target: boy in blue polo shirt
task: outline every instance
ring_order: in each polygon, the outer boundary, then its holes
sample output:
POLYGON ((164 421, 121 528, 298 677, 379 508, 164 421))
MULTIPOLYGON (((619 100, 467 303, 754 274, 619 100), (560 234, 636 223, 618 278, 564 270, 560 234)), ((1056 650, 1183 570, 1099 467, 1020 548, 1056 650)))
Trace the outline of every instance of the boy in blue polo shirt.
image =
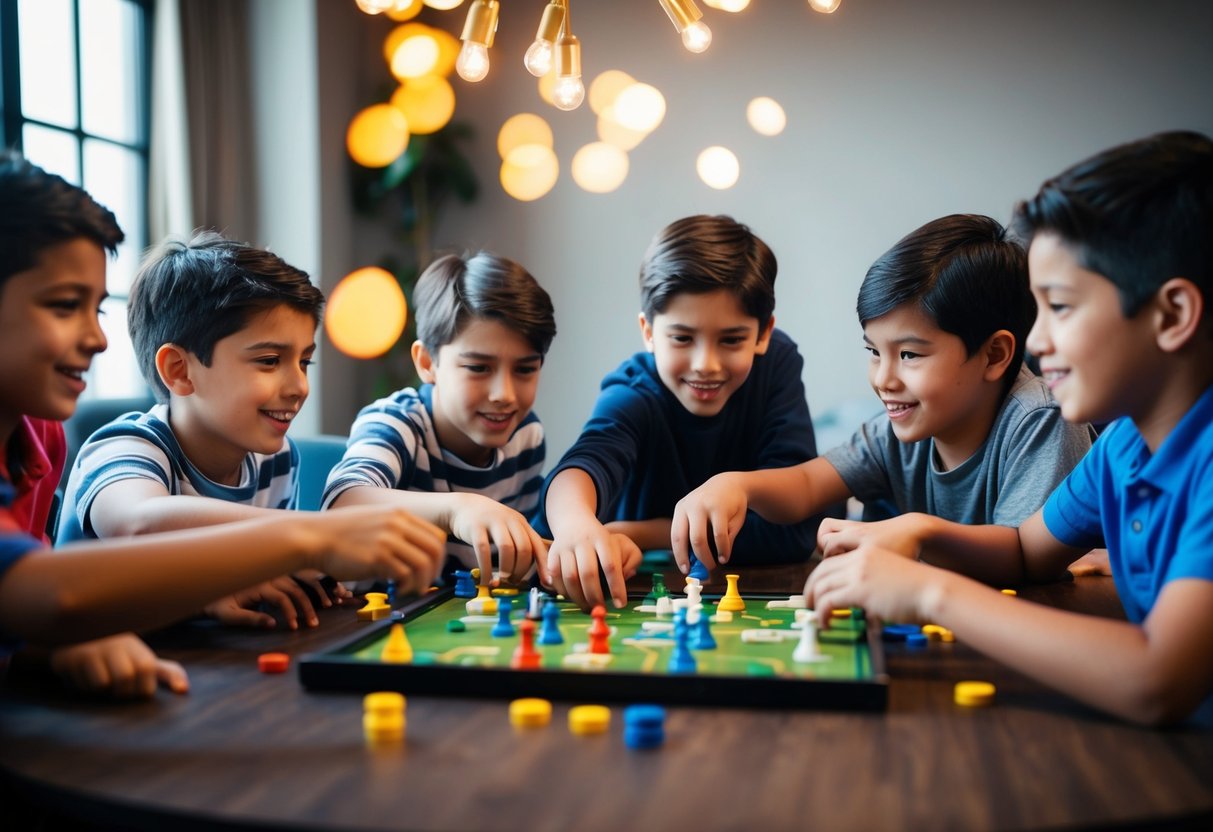
POLYGON ((818 534, 826 558, 805 584, 808 603, 821 610, 856 604, 887 620, 930 620, 951 629, 966 643, 1099 709, 1153 726, 1186 719, 1213 725, 1213 313, 1213 141, 1201 134, 1173 131, 1114 148, 1063 171, 1017 210, 1017 221, 1030 242, 1029 275, 1040 312, 1027 342, 1068 421, 1115 421, 1041 509, 1017 528, 957 525, 919 514, 867 525, 828 521, 818 534), (1059 611, 1013 600, 956 573, 908 560, 924 552, 940 565, 986 560, 994 583, 1056 579, 1080 551, 1105 545, 1128 623, 1059 611))

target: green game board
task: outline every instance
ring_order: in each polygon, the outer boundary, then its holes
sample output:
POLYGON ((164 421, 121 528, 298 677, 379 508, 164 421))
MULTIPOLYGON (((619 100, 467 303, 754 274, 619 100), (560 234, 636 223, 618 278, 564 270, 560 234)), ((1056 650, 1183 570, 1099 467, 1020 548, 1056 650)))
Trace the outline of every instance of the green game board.
MULTIPOLYGON (((583 651, 592 619, 570 602, 560 601, 562 645, 535 645, 543 657, 539 670, 513 670, 509 664, 519 637, 492 637, 496 615, 478 621, 466 615, 465 601, 448 590, 432 594, 325 653, 304 655, 298 664, 302 684, 316 690, 394 690, 415 694, 510 698, 530 696, 588 701, 644 701, 722 706, 883 710, 888 696, 879 632, 859 618, 839 622, 821 637, 821 651, 829 660, 806 664, 791 661, 799 633, 791 630, 795 611, 765 608, 772 596, 746 596, 747 611, 734 614, 733 621, 712 623, 715 650, 692 650, 697 666, 693 674, 677 674, 666 671, 674 640, 644 634, 641 623, 673 620, 636 610, 643 596, 632 597, 624 610, 608 610, 606 622, 612 629, 609 657, 592 657, 583 651), (379 660, 391 625, 402 621, 415 656, 410 664, 392 664, 379 660), (743 642, 743 630, 779 631, 789 636, 777 642, 743 642), (465 621, 465 632, 448 632, 449 621, 465 621)), ((517 596, 511 618, 516 627, 524 617, 525 596, 517 596)), ((717 598, 704 596, 709 610, 714 613, 717 598)), ((536 636, 543 625, 536 621, 536 636)))

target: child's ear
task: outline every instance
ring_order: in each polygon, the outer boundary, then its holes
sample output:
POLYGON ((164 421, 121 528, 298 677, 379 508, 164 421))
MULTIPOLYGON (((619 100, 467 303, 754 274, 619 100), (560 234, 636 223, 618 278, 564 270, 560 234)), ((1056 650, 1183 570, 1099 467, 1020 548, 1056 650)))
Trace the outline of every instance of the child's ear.
POLYGON ((159 347, 155 356, 155 363, 158 374, 162 382, 171 394, 179 396, 189 396, 195 391, 194 383, 190 376, 188 353, 183 347, 170 343, 166 343, 159 347))
POLYGON ((420 379, 425 383, 434 383, 436 378, 435 368, 437 363, 430 352, 420 340, 415 340, 411 348, 411 356, 416 370, 420 379))
POLYGON ((1015 336, 1009 330, 999 330, 990 336, 983 349, 986 366, 983 376, 984 380, 993 382, 1003 379, 1014 356, 1016 344, 1015 336))
POLYGON ((1176 352, 1190 342, 1199 329, 1203 318, 1203 295, 1197 286, 1187 278, 1177 277, 1169 280, 1160 287, 1155 296, 1156 312, 1156 337, 1159 348, 1165 352, 1176 352))
POLYGON ((643 340, 645 347, 648 352, 654 352, 654 347, 652 325, 648 320, 644 312, 640 312, 638 318, 639 324, 643 340))
POLYGON ((773 331, 775 320, 773 314, 769 319, 765 327, 759 333, 756 347, 755 354, 762 355, 766 353, 769 347, 770 341, 773 331))

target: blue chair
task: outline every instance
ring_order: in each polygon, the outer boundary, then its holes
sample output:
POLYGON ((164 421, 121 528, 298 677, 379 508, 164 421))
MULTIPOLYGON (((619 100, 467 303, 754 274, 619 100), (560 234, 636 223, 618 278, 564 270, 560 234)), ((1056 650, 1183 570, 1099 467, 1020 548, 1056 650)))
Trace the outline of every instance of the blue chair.
POLYGON ((334 435, 317 435, 304 437, 292 437, 300 455, 300 491, 298 509, 313 511, 319 510, 326 480, 330 472, 342 458, 347 442, 347 437, 334 435))

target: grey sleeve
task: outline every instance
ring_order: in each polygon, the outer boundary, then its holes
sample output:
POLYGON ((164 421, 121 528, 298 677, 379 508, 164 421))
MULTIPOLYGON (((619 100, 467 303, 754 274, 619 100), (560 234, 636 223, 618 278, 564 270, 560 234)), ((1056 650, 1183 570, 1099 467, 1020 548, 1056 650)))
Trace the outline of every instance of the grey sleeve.
POLYGON ((891 434, 887 415, 879 414, 866 422, 859 428, 849 441, 821 454, 836 470, 854 496, 862 502, 891 498, 892 488, 888 472, 887 443, 898 441, 891 434))
POLYGON ((1091 433, 1088 425, 1067 423, 1061 416, 1059 407, 1035 408, 1013 427, 1000 448, 999 494, 992 518, 994 524, 1015 527, 1041 508, 1049 496, 1091 448, 1091 433))

